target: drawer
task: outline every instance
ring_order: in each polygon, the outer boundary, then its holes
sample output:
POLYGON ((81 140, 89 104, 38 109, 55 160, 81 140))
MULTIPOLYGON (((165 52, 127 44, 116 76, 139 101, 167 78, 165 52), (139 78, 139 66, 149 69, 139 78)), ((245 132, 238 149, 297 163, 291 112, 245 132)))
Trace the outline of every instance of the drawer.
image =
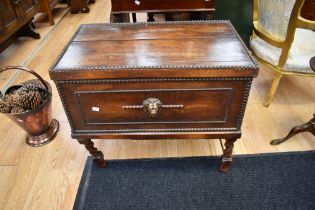
POLYGON ((118 12, 126 12, 133 11, 146 10, 150 11, 167 10, 189 10, 214 9, 214 0, 207 1, 205 0, 184 0, 186 1, 180 0, 139 0, 141 4, 137 5, 134 0, 112 0, 112 11, 113 13, 118 12))
POLYGON ((183 82, 170 79, 157 80, 151 79, 139 79, 134 82, 134 80, 125 80, 125 82, 113 80, 109 80, 105 82, 101 80, 58 82, 59 90, 64 94, 63 103, 67 112, 73 129, 78 130, 116 131, 130 129, 138 130, 149 129, 200 129, 211 128, 211 130, 222 129, 238 130, 242 116, 242 111, 246 108, 242 106, 244 99, 246 104, 248 93, 247 89, 250 84, 251 79, 246 80, 226 79, 223 81, 217 81, 214 79, 187 79, 183 82))

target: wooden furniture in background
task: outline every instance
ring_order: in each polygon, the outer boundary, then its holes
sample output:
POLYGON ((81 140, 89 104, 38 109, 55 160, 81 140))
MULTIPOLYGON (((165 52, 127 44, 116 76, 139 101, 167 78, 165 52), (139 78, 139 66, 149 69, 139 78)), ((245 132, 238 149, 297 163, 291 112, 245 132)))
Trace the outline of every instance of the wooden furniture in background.
POLYGON ((85 13, 89 13, 90 10, 88 6, 88 3, 95 3, 95 0, 68 0, 68 5, 70 5, 72 15, 73 14, 75 14, 80 12, 85 13))
MULTIPOLYGON (((302 132, 309 132, 315 136, 315 112, 313 115, 313 118, 308 122, 304 124, 293 127, 288 134, 284 138, 272 140, 270 143, 272 145, 278 145, 283 142, 296 135, 302 132)), ((313 71, 315 72, 315 57, 312 57, 310 61, 310 65, 313 71)))
POLYGON ((186 1, 178 0, 111 0, 112 5, 111 16, 111 22, 130 22, 129 17, 129 13, 133 13, 133 19, 136 23, 135 13, 139 12, 152 14, 148 16, 148 21, 153 21, 152 13, 160 13, 183 12, 199 12, 200 19, 207 19, 207 17, 210 13, 211 18, 215 10, 215 0, 184 0, 186 1))
POLYGON ((315 0, 305 0, 305 2, 301 10, 301 16, 306 19, 315 21, 315 0))
POLYGON ((72 130, 72 136, 85 146, 94 157, 94 162, 101 166, 106 166, 102 152, 95 148, 91 139, 95 138, 134 139, 205 139, 222 138, 226 140, 221 167, 222 171, 227 172, 232 161, 232 151, 234 142, 241 136, 241 126, 251 85, 252 79, 258 74, 258 67, 235 31, 231 23, 227 21, 201 21, 197 22, 162 22, 152 23, 94 24, 82 25, 68 44, 50 71, 51 79, 55 81, 60 96, 72 130))
POLYGON ((31 37, 36 39, 40 39, 40 35, 34 31, 34 25, 32 22, 33 17, 38 11, 39 6, 37 0, 1 0, 0 3, 0 52, 4 50, 10 43, 18 37, 31 37))
POLYGON ((39 0, 40 10, 42 12, 47 14, 48 18, 50 24, 53 25, 55 24, 54 19, 52 14, 52 10, 58 3, 62 1, 63 0, 39 0))

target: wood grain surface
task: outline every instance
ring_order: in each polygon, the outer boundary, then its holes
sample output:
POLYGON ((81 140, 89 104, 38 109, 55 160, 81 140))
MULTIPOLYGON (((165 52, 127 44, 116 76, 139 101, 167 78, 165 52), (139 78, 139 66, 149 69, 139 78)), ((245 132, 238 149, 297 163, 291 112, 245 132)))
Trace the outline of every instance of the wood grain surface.
MULTIPOLYGON (((59 23, 53 26, 54 29, 45 40, 20 40, 1 53, 0 66, 23 64, 28 58, 27 67, 35 70, 51 83, 53 88, 53 116, 61 122, 61 128, 56 139, 47 145, 39 148, 31 148, 25 143, 26 133, 2 114, 0 120, 1 145, 0 150, 0 174, 1 178, 0 187, 0 209, 55 209, 68 210, 72 209, 87 155, 85 148, 70 138, 70 128, 57 92, 53 83, 49 78, 48 70, 80 24, 87 23, 100 23, 109 22, 110 8, 110 1, 98 0, 94 5, 90 5, 91 13, 73 15, 69 14, 59 23)), ((288 76, 283 79, 272 104, 268 109, 263 106, 263 102, 273 77, 272 71, 265 66, 261 65, 261 69, 257 78, 254 80, 242 128, 243 135, 234 146, 234 154, 245 154, 313 150, 315 146, 314 137, 309 133, 302 133, 282 144, 277 146, 270 146, 269 141, 273 139, 283 137, 294 126, 306 122, 311 118, 315 108, 315 97, 314 93, 315 87, 314 78, 288 76)), ((179 140, 172 140, 138 141, 134 140, 122 141, 113 140, 103 141, 95 141, 97 147, 103 151, 106 159, 124 159, 143 158, 221 155, 222 151, 218 140, 202 140, 193 141, 179 140)), ((46 31, 51 28, 46 20, 37 25, 37 30, 46 31)), ((19 82, 34 78, 22 72, 15 82, 19 82)), ((0 75, 1 85, 12 77, 0 75)), ((62 15, 57 9, 55 21, 62 15)))

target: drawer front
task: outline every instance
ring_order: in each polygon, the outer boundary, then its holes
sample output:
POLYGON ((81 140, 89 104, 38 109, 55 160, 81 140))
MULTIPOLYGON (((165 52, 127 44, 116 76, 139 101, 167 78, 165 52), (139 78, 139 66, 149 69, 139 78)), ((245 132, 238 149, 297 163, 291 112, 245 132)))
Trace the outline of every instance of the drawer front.
POLYGON ((139 0, 140 4, 136 4, 134 0, 112 0, 112 12, 123 12, 143 10, 155 11, 160 10, 184 10, 205 9, 214 9, 214 0, 184 0, 186 1, 180 0, 139 0))
POLYGON ((160 82, 153 79, 141 79, 141 82, 136 82, 132 80, 118 81, 112 80, 104 81, 100 80, 90 81, 58 82, 59 90, 63 96, 63 103, 68 114, 69 120, 74 130, 89 130, 116 131, 129 129, 133 130, 156 129, 201 129, 218 130, 222 129, 231 130, 238 130, 240 126, 243 111, 247 98, 251 79, 247 80, 232 80, 217 81, 210 79, 185 79, 185 81, 168 81, 160 82))

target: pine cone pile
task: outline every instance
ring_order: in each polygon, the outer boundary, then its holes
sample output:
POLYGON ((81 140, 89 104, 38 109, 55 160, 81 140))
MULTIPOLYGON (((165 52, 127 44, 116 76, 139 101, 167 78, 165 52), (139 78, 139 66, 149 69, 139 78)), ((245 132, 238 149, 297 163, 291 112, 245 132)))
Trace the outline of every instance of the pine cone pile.
POLYGON ((49 97, 49 93, 41 89, 34 86, 29 85, 25 85, 7 95, 1 97, 0 100, 0 112, 5 113, 19 114, 33 109, 40 106, 42 104, 46 101, 47 101, 49 97))

